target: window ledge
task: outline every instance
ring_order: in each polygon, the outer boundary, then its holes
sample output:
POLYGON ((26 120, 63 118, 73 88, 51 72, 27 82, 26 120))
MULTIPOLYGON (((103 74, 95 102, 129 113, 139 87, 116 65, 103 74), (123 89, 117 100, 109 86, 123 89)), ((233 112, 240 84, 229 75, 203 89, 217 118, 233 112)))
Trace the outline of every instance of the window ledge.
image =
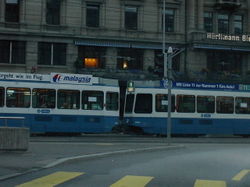
POLYGON ((65 65, 42 65, 40 64, 36 66, 39 68, 39 67, 42 68, 62 68, 63 69, 68 67, 65 65))
POLYGON ((145 0, 121 0, 122 5, 123 4, 127 4, 137 6, 142 6, 144 4, 145 0))
POLYGON ((15 64, 5 63, 1 63, 0 61, 0 66, 9 66, 22 67, 26 67, 26 64, 15 64))
POLYGON ((4 26, 8 28, 20 28, 21 23, 19 22, 4 22, 4 26))
POLYGON ((58 31, 66 29, 68 27, 65 25, 56 25, 46 24, 41 26, 43 27, 43 28, 47 30, 58 31))
POLYGON ((123 29, 120 30, 127 33, 137 33, 146 32, 140 29, 135 29, 137 30, 123 28, 123 29))

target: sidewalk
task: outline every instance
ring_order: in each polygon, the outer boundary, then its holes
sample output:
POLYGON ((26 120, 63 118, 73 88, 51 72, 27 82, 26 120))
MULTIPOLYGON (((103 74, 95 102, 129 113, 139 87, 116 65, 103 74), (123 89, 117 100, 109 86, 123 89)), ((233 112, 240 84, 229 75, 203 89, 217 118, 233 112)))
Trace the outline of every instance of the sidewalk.
POLYGON ((135 137, 135 141, 131 141, 131 137, 123 137, 119 141, 114 141, 114 137, 106 136, 107 137, 103 136, 95 138, 91 137, 90 139, 87 137, 72 137, 74 138, 66 137, 31 137, 28 151, 23 152, 19 152, 7 151, 9 152, 0 151, 0 181, 29 172, 51 167, 55 166, 64 162, 71 160, 97 157, 110 155, 113 154, 123 154, 131 152, 140 151, 145 151, 161 149, 168 149, 182 147, 179 145, 169 145, 164 142, 155 141, 149 142, 144 142, 142 138, 138 138, 139 142, 135 137))

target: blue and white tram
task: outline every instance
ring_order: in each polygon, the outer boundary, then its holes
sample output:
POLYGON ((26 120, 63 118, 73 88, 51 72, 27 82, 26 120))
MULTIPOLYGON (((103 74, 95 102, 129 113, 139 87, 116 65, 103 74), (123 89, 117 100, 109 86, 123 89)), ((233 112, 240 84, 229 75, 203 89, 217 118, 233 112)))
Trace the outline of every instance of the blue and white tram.
MULTIPOLYGON (((250 92, 242 89, 243 85, 208 84, 202 83, 175 83, 172 90, 172 113, 171 111, 172 123, 171 134, 193 134, 231 134, 250 135, 250 92)), ((167 134, 167 114, 168 102, 167 89, 159 88, 140 88, 136 87, 134 93, 127 94, 126 100, 125 115, 127 123, 140 128, 146 133, 155 134, 167 134)))
MULTIPOLYGON (((95 133, 110 132, 117 123, 119 118, 119 87, 115 85, 109 86, 99 83, 99 79, 91 76, 71 74, 50 74, 52 75, 7 73, 2 72, 0 75, 0 116, 5 117, 25 117, 24 125, 30 128, 31 133, 63 132, 72 133, 79 133, 83 132, 90 133, 95 133)), ((23 124, 20 121, 8 119, 8 126, 20 126, 23 124)), ((0 120, 0 126, 6 125, 4 120, 0 120)))

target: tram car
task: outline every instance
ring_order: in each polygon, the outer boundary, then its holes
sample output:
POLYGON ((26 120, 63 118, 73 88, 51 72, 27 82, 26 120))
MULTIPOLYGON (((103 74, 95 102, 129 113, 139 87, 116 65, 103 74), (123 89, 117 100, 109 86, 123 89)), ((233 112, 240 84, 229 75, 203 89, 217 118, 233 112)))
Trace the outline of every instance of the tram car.
MULTIPOLYGON (((250 98, 249 85, 221 84, 174 82, 171 91, 171 134, 180 135, 222 134, 233 134, 246 136, 250 135, 250 98)), ((168 104, 168 89, 162 87, 154 88, 144 88, 136 87, 134 92, 128 93, 126 97, 125 118, 126 123, 132 126, 135 126, 142 129, 144 133, 153 134, 167 134, 168 104)))
MULTIPOLYGON (((37 74, 15 73, 0 72, 0 126, 24 126, 29 128, 31 133, 102 133, 111 132, 115 129, 119 131, 125 126, 129 129, 136 130, 137 132, 149 134, 167 134, 168 104, 168 89, 164 86, 147 86, 147 84, 140 82, 135 83, 135 88, 131 91, 127 90, 126 80, 121 85, 118 80, 106 80, 88 75, 53 73, 47 75, 37 74)), ((174 82, 171 91, 171 134, 182 135, 221 134, 234 134, 248 136, 250 135, 250 85, 245 85, 208 83, 182 82, 174 82)))
POLYGON ((99 79, 90 75, 64 74, 54 73, 47 75, 38 74, 10 73, 0 72, 0 126, 24 126, 29 128, 31 133, 47 133, 51 132, 68 133, 96 133, 111 132, 112 128, 116 125, 119 117, 119 87, 116 85, 107 85, 100 83, 99 79), (24 117, 23 121, 17 119, 19 117, 24 117))

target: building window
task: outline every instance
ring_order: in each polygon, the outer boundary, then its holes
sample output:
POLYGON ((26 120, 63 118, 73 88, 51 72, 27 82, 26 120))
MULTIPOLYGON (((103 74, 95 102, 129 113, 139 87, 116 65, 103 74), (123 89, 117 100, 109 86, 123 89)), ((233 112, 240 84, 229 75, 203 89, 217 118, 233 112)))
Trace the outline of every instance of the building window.
POLYGON ((173 9, 166 9, 165 12, 165 31, 168 32, 174 32, 174 25, 175 25, 174 23, 175 19, 174 21, 175 17, 175 10, 173 9))
POLYGON ((86 17, 86 26, 91 27, 99 27, 100 13, 100 7, 99 5, 95 5, 87 4, 86 17))
POLYGON ((26 51, 25 46, 26 48, 26 43, 22 41, 14 41, 0 40, 0 63, 17 64, 25 64, 25 57, 26 51))
MULTIPOLYGON (((163 50, 155 50, 154 62, 155 62, 154 70, 154 74, 158 75, 159 77, 163 77, 164 75, 164 65, 163 60, 164 62, 164 57, 162 51, 163 50)), ((180 55, 178 55, 173 58, 172 59, 172 70, 175 72, 180 72, 180 55)))
POLYGON ((243 16, 239 15, 235 15, 234 18, 234 33, 239 35, 243 33, 243 16))
POLYGON ((125 8, 125 29, 132 30, 137 30, 138 28, 138 8, 136 7, 132 7, 128 6, 126 7, 125 8))
POLYGON ((40 42, 38 45, 38 64, 41 65, 66 65, 66 44, 60 43, 52 43, 40 42))
POLYGON ((102 47, 94 47, 84 46, 80 46, 78 49, 78 56, 82 63, 82 67, 85 68, 104 68, 105 66, 105 58, 106 48, 102 47))
POLYGON ((46 3, 46 23, 48 24, 55 25, 59 25, 60 23, 60 14, 61 0, 47 0, 46 3))
POLYGON ((218 33, 228 34, 229 32, 229 15, 225 14, 219 14, 218 17, 218 33))
POLYGON ((211 12, 205 12, 204 15, 204 28, 206 32, 213 32, 213 13, 211 12))
POLYGON ((129 70, 142 70, 143 68, 143 51, 142 49, 122 48, 118 48, 117 66, 118 69, 129 70))
POLYGON ((6 0, 5 3, 5 21, 8 22, 19 22, 19 15, 20 5, 19 0, 6 0))
POLYGON ((207 53, 207 67, 210 73, 218 73, 224 75, 231 75, 229 74, 241 75, 242 58, 243 58, 241 53, 231 51, 230 53, 225 51, 224 52, 222 51, 220 52, 215 50, 207 53))

